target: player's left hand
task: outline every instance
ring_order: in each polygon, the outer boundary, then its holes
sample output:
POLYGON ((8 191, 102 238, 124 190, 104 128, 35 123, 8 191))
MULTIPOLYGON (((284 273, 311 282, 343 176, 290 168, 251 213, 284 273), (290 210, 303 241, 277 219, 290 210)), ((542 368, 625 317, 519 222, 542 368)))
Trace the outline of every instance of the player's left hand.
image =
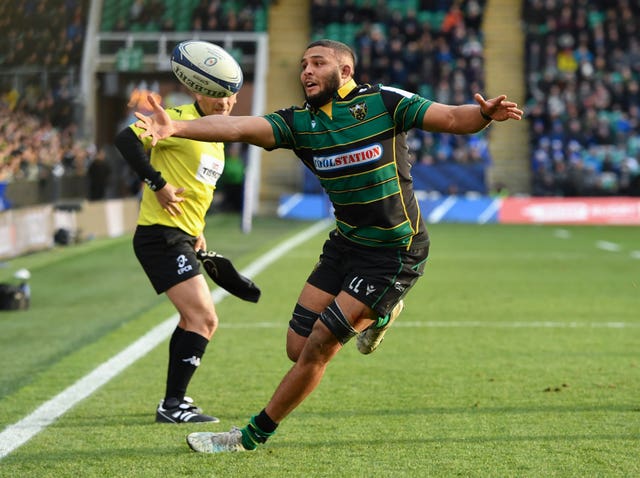
POLYGON ((508 119, 520 120, 524 112, 517 107, 517 103, 506 100, 507 96, 505 95, 501 95, 495 98, 486 100, 478 92, 474 96, 475 101, 479 104, 482 112, 496 121, 504 121, 508 119))

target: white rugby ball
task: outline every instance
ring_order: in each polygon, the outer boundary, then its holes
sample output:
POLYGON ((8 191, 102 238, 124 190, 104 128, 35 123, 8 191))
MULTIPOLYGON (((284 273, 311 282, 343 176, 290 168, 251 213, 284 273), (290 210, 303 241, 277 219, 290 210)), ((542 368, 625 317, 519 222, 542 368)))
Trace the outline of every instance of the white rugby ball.
POLYGON ((204 41, 197 41, 193 40, 179 43, 172 52, 171 61, 172 70, 177 79, 193 92, 210 97, 228 97, 238 92, 243 85, 243 72, 237 61, 224 49, 214 44, 204 41))

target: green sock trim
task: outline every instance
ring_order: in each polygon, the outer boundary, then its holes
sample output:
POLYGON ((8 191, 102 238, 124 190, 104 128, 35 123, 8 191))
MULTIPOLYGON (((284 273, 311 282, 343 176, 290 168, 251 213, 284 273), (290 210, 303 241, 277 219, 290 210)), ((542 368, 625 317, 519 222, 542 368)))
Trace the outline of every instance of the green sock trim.
POLYGON ((247 426, 242 429, 241 430, 242 436, 242 440, 241 440, 243 447, 247 450, 254 450, 257 448, 258 444, 257 442, 253 440, 247 426))
POLYGON ((374 325, 374 328, 381 328, 385 326, 389 323, 390 318, 390 314, 387 314, 387 315, 383 317, 379 317, 374 325))
POLYGON ((255 424, 255 417, 251 417, 250 421, 245 427, 241 429, 242 437, 242 444, 246 450, 255 450, 259 444, 265 443, 267 439, 275 433, 275 431, 271 433, 265 432, 261 429, 255 424))

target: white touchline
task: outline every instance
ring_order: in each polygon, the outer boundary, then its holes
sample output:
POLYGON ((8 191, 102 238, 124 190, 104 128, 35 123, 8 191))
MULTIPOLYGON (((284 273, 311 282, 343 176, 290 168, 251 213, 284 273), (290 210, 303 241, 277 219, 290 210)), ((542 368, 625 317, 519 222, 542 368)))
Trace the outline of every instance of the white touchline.
MULTIPOLYGON (((93 393, 139 359, 143 357, 163 341, 170 336, 175 327, 178 316, 175 314, 151 330, 132 344, 63 391, 37 408, 34 412, 17 422, 6 427, 0 434, 0 460, 25 443, 81 401, 93 393)), ((295 247, 304 242, 328 227, 333 220, 326 219, 318 222, 282 243, 259 258, 241 272, 245 275, 251 277, 257 274, 295 247)), ((215 303, 230 295, 224 290, 217 288, 212 293, 215 303)))

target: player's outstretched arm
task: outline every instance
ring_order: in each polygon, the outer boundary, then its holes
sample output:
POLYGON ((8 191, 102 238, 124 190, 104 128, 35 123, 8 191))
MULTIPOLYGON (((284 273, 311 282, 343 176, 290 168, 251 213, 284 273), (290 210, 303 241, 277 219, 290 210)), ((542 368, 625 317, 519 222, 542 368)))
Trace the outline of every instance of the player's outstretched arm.
POLYGON ((506 95, 501 95, 495 98, 485 100, 480 94, 476 94, 474 98, 479 105, 470 104, 454 106, 437 103, 432 103, 424 116, 422 128, 428 131, 458 134, 472 134, 484 129, 492 120, 503 121, 510 119, 521 120, 523 112, 517 106, 515 102, 507 101, 506 95))
POLYGON ((518 108, 516 102, 507 101, 507 95, 501 95, 493 99, 485 100, 481 94, 477 93, 474 96, 475 101, 479 104, 482 113, 487 116, 496 121, 504 121, 509 119, 518 120, 522 119, 523 111, 518 108))
POLYGON ((243 142, 266 148, 275 147, 275 140, 271 125, 265 118, 258 116, 235 116, 211 115, 193 120, 172 120, 163 108, 149 95, 149 102, 153 109, 153 114, 149 116, 138 112, 134 113, 138 119, 136 126, 145 130, 140 134, 140 138, 152 137, 151 145, 155 146, 158 141, 173 136, 181 137, 200 141, 217 142, 243 142))

